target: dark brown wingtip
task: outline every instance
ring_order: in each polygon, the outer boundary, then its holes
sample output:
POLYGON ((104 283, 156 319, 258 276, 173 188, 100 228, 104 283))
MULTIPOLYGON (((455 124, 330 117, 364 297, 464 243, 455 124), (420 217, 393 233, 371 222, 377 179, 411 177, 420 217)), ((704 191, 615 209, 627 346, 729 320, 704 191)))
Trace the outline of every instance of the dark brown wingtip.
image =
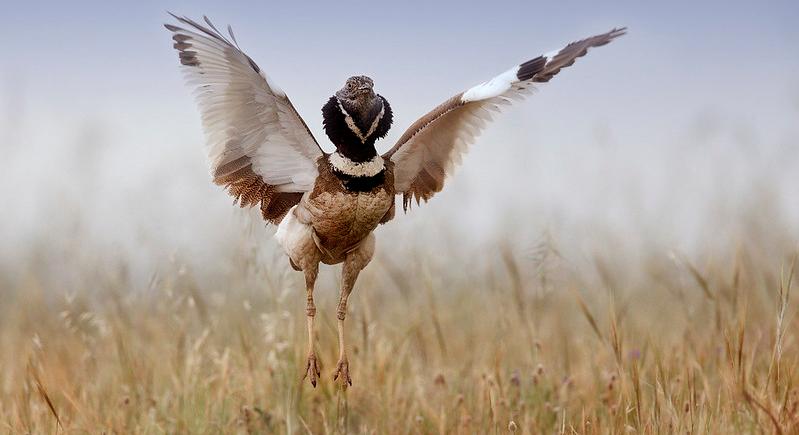
POLYGON ((587 54, 588 50, 592 48, 604 46, 608 44, 616 38, 626 34, 627 28, 621 27, 577 41, 568 44, 563 48, 551 57, 547 57, 547 61, 543 69, 531 78, 532 81, 541 83, 547 82, 562 69, 571 66, 579 58, 587 54))
POLYGON ((532 78, 541 71, 542 71, 545 66, 547 62, 547 58, 543 56, 539 56, 539 57, 529 60, 521 64, 517 73, 517 79, 521 81, 528 80, 532 78))
MULTIPOLYGON (((184 16, 179 16, 169 11, 166 12, 180 23, 184 24, 189 27, 189 30, 170 24, 163 24, 167 29, 174 33, 181 32, 199 32, 239 50, 238 45, 231 26, 228 26, 228 30, 231 40, 227 39, 222 32, 220 32, 207 16, 203 15, 203 20, 208 27, 206 27, 196 21, 184 16)), ((248 56, 242 52, 246 58, 251 68, 257 73, 261 72, 260 67, 248 56)), ((196 66, 192 60, 190 63, 183 62, 184 65, 196 66)))
POLYGON ((604 45, 619 37, 624 36, 627 32, 627 27, 614 28, 601 36, 606 36, 606 40, 604 43, 596 45, 597 46, 604 45))
MULTIPOLYGON (((169 23, 165 23, 164 26, 168 30, 172 32, 181 31, 185 29, 169 23)), ((179 22, 183 22, 183 21, 179 16, 168 10, 164 11, 173 18, 179 22)))
POLYGON ((613 38, 625 35, 628 29, 625 25, 624 27, 616 28, 612 29, 609 33, 612 34, 613 38))

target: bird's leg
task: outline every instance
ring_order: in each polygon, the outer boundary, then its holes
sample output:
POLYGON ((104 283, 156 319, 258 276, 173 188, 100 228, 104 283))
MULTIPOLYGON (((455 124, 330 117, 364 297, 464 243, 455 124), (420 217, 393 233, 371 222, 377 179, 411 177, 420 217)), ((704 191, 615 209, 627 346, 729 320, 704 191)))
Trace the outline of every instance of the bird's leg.
POLYGON ((334 380, 338 379, 341 375, 341 382, 352 385, 348 365, 348 361, 346 351, 344 325, 347 309, 347 301, 360 271, 360 269, 355 268, 352 262, 345 262, 342 275, 341 293, 337 309, 338 327, 339 355, 339 359, 334 376, 334 380))
POLYGON ((370 261, 374 252, 375 240, 374 235, 370 234, 358 248, 348 254, 343 265, 340 297, 337 309, 339 350, 339 358, 334 375, 334 380, 341 378, 342 385, 352 385, 348 364, 346 349, 344 327, 344 322, 347 311, 347 301, 360 272, 370 261))
POLYGON ((313 387, 316 387, 317 380, 320 376, 320 372, 319 363, 315 354, 314 347, 314 321, 316 310, 313 298, 314 285, 318 274, 318 264, 311 267, 307 267, 304 272, 305 276, 307 297, 306 308, 308 339, 308 355, 303 380, 308 376, 313 387))

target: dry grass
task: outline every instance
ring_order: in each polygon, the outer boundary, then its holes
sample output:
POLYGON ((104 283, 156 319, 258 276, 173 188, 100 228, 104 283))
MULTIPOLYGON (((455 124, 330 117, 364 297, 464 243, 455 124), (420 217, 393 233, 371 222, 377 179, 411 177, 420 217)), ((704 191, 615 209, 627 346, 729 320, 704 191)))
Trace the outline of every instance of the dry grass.
POLYGON ((64 284, 47 260, 33 256, 25 269, 0 275, 0 431, 15 433, 364 433, 797 433, 799 426, 797 293, 791 286, 797 276, 794 249, 742 245, 738 250, 690 258, 654 249, 633 259, 610 251, 583 262, 563 255, 546 243, 522 254, 503 247, 474 258, 454 250, 447 256, 418 253, 378 257, 358 281, 348 317, 354 386, 344 392, 330 378, 337 355, 334 316, 335 282, 328 274, 318 286, 318 350, 323 363, 323 379, 317 390, 300 383, 305 347, 303 294, 300 274, 290 274, 282 257, 258 267, 245 250, 219 286, 198 283, 196 274, 175 262, 166 266, 145 286, 133 284, 123 266, 110 267, 108 259, 71 261, 69 284, 64 284))

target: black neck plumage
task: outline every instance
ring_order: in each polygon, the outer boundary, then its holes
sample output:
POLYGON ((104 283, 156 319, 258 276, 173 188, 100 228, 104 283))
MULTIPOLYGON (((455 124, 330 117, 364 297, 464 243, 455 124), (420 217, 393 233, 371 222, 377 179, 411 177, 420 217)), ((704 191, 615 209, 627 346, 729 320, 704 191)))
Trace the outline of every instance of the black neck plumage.
POLYGON ((369 192, 381 185, 385 182, 385 169, 377 174, 378 175, 362 177, 348 175, 334 170, 333 172, 341 181, 346 190, 352 192, 369 192))
POLYGON ((377 154, 374 144, 376 140, 385 136, 389 130, 393 119, 392 112, 388 102, 381 96, 377 96, 382 99, 383 106, 370 111, 362 116, 357 113, 353 113, 350 117, 355 129, 347 123, 347 116, 339 99, 333 95, 322 108, 323 118, 323 124, 326 134, 335 146, 340 154, 355 162, 364 162, 374 158, 377 154), (379 116, 376 125, 372 129, 373 124, 379 116))

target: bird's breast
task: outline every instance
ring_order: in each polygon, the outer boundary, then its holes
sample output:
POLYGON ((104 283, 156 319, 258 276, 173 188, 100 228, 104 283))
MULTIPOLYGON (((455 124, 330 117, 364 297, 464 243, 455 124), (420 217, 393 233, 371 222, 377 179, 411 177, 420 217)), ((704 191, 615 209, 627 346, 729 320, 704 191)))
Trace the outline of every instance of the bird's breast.
POLYGON ((393 165, 387 165, 380 182, 367 189, 351 190, 347 187, 348 183, 335 174, 327 161, 321 161, 319 167, 319 174, 313 190, 302 199, 298 213, 303 221, 312 227, 323 250, 334 256, 344 253, 355 247, 374 230, 387 214, 394 204, 393 165))
POLYGON ((378 224, 388 211, 394 200, 393 194, 384 188, 379 188, 369 192, 349 192, 343 191, 323 192, 308 201, 308 210, 311 216, 311 223, 316 233, 327 249, 348 249, 359 242, 375 229, 378 224))

